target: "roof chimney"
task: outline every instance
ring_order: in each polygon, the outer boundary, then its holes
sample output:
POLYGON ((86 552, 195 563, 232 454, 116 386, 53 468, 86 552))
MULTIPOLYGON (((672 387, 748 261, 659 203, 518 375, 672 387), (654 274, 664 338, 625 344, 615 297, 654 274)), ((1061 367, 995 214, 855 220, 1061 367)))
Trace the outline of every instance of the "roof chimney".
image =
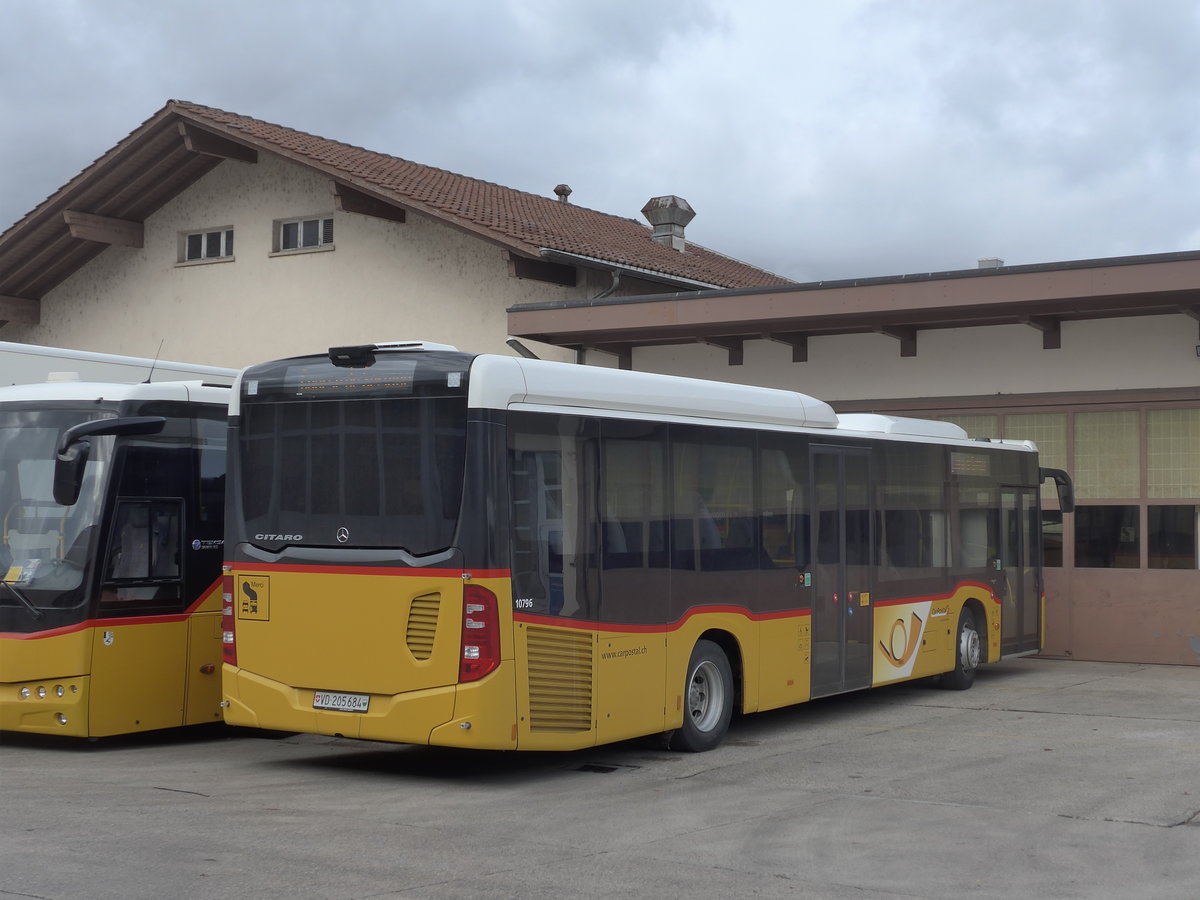
POLYGON ((977 262, 978 268, 982 269, 997 268, 1004 266, 1004 260, 1000 258, 992 257, 988 258, 979 258, 977 262))
POLYGON ((696 216, 688 201, 674 195, 651 198, 641 211, 653 227, 652 240, 672 249, 682 252, 685 248, 685 226, 696 216))
POLYGON ((569 195, 573 192, 570 186, 564 183, 565 184, 558 184, 554 189, 555 194, 561 203, 569 203, 569 195))

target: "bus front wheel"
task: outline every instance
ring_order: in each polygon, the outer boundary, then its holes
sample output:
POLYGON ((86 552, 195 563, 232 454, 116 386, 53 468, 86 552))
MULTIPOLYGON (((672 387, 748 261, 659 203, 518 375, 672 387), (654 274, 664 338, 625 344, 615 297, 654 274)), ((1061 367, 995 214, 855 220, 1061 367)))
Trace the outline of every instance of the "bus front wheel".
POLYGON ((722 648, 711 641, 701 640, 695 646, 688 664, 683 699, 683 724, 671 739, 671 748, 694 752, 708 751, 719 745, 729 727, 734 699, 732 671, 728 660, 722 648))
POLYGON ((973 613, 969 608, 964 606, 959 618, 955 648, 955 668, 939 677, 937 682, 940 687, 952 690, 966 690, 972 686, 982 655, 982 644, 973 613))

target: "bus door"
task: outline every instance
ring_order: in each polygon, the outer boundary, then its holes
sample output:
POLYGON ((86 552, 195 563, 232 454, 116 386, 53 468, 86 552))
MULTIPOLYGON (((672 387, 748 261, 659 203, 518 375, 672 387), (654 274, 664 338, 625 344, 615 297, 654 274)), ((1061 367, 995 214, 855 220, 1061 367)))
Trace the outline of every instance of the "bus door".
POLYGON ((996 579, 1002 601, 1001 632, 1001 651, 1004 655, 1040 650, 1041 617, 1040 612, 1041 587, 1038 575, 1039 530, 1040 520, 1038 491, 1033 488, 1001 487, 1001 554, 996 579))
POLYGON ((186 604, 182 592, 180 538, 183 502, 180 498, 144 499, 119 499, 113 518, 110 544, 104 568, 99 601, 100 626, 94 631, 89 726, 92 736, 171 727, 182 725, 188 624, 181 614, 186 604))
POLYGON ((872 612, 870 604, 871 576, 871 520, 869 478, 869 450, 826 446, 810 447, 810 494, 812 505, 812 697, 869 687, 872 680, 872 612))
MULTIPOLYGON (((190 624, 186 613, 194 598, 185 589, 186 564, 209 556, 207 576, 201 574, 199 565, 190 566, 202 580, 216 580, 219 549, 186 555, 184 547, 191 545, 188 512, 196 478, 192 428, 188 418, 170 416, 160 436, 148 439, 120 441, 115 455, 116 501, 107 515, 98 604, 99 626, 94 633, 89 722, 92 736, 174 727, 186 723, 189 649, 198 649, 189 639, 190 624)), ((219 687, 212 676, 204 676, 210 702, 219 702, 219 687)), ((210 623, 208 635, 216 633, 210 623)))

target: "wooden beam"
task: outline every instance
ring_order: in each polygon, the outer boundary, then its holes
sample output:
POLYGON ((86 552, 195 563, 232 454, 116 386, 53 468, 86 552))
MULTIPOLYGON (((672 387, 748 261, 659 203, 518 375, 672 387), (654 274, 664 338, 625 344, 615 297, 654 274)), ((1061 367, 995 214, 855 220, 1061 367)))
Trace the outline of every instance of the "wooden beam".
POLYGON ((71 210, 64 210, 63 216, 72 237, 80 239, 113 245, 140 248, 144 246, 144 230, 142 222, 119 219, 71 210))
POLYGON ((1043 349, 1061 349, 1061 321, 1055 317, 1041 316, 1032 316, 1022 319, 1023 323, 1040 330, 1043 335, 1043 349))
POLYGON ((808 362, 808 334, 800 332, 788 332, 786 333, 770 333, 763 336, 768 339, 791 346, 792 350, 792 363, 808 362))
POLYGON ((917 328, 908 326, 877 327, 875 332, 897 339, 900 343, 901 357, 917 357, 917 328))
POLYGON ((739 366, 744 364, 744 338, 703 338, 705 344, 725 349, 728 354, 728 366, 739 366))
POLYGON ((359 214, 401 223, 406 222, 406 211, 402 208, 366 194, 346 185, 331 181, 331 187, 335 200, 335 208, 339 211, 359 214))
POLYGON ((1200 305, 1194 305, 1192 306, 1184 306, 1180 307, 1180 311, 1184 314, 1200 322, 1200 305))
POLYGON ((253 148, 197 127, 185 122, 180 122, 176 125, 188 151, 204 155, 253 163, 258 163, 258 152, 253 148))
POLYGON ((40 301, 26 298, 0 295, 0 320, 22 324, 40 324, 40 301))

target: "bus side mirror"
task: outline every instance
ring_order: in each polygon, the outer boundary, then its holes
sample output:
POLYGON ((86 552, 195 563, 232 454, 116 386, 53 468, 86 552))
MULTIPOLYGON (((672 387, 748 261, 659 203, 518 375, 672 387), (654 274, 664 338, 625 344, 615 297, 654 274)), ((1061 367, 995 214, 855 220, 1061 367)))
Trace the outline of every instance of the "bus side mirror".
POLYGON ((90 455, 90 441, 81 439, 72 443, 65 452, 58 453, 56 457, 53 481, 53 495, 55 502, 63 506, 73 506, 78 499, 87 462, 90 455))
POLYGON ((1073 484, 1070 477, 1066 471, 1061 469, 1041 467, 1039 472, 1042 483, 1051 478, 1055 482, 1061 511, 1065 514, 1075 512, 1075 502, 1073 484))
POLYGON ((70 506, 77 503, 92 443, 85 438, 96 435, 147 435, 161 432, 167 419, 157 416, 91 420, 77 424, 65 430, 60 437, 56 454, 53 487, 53 499, 62 506, 70 506))

